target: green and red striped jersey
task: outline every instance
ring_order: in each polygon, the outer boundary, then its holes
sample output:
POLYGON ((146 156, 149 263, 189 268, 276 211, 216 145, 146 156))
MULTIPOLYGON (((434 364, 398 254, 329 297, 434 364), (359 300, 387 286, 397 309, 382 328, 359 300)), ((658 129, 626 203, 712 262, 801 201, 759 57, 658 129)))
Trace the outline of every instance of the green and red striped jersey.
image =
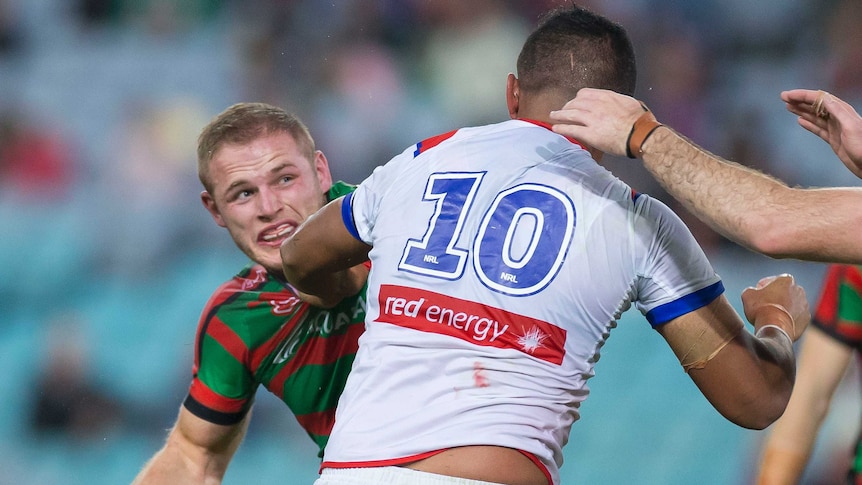
MULTIPOLYGON (((315 308, 303 302, 292 288, 257 264, 249 264, 230 280, 221 285, 210 298, 202 314, 197 331, 192 383, 184 405, 190 412, 207 421, 223 425, 235 424, 242 420, 251 407, 258 386, 263 385, 289 407, 302 427, 319 447, 321 457, 334 421, 335 409, 358 348, 358 339, 364 329, 365 307, 365 289, 330 309, 315 308)), ((330 192, 331 199, 353 189, 345 184, 337 184, 330 192)))
POLYGON ((833 265, 828 268, 812 322, 817 327, 837 340, 857 350, 862 350, 862 269, 856 266, 844 265, 833 265))
MULTIPOLYGON (((812 321, 812 324, 839 342, 855 350, 858 356, 862 350, 862 267, 847 265, 831 265, 827 271, 812 321)), ((856 440, 855 455, 848 476, 848 483, 862 484, 862 435, 856 440)))

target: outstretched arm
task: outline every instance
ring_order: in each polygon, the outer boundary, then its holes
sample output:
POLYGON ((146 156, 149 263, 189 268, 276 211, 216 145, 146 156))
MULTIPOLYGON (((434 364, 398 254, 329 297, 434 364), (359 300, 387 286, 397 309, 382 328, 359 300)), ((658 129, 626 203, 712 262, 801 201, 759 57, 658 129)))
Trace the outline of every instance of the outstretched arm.
POLYGON ((228 426, 214 424, 197 417, 182 406, 177 422, 169 434, 165 446, 150 459, 135 479, 132 485, 154 485, 167 483, 181 485, 216 485, 221 483, 229 463, 242 440, 247 428, 250 415, 246 416, 240 423, 228 426))
MULTIPOLYGON (((332 302, 336 302, 361 290, 367 276, 367 269, 361 264, 368 260, 369 246, 354 238, 347 230, 342 220, 341 207, 343 197, 329 203, 305 221, 281 246, 281 252, 283 267, 287 280, 306 295, 332 302), (360 279, 356 271, 365 271, 360 279)), ((308 296, 303 296, 308 302, 308 296)))
POLYGON ((827 413, 835 391, 851 361, 853 350, 815 327, 808 331, 802 345, 796 382, 786 411, 773 427, 764 447, 757 481, 758 485, 795 485, 801 479, 813 449, 819 429, 827 413))
POLYGON ((723 295, 708 305, 664 324, 657 329, 681 361, 692 379, 710 403, 727 419, 740 426, 753 429, 763 429, 780 417, 790 399, 795 377, 795 360, 792 344, 807 327, 810 317, 804 290, 795 284, 792 277, 784 275, 779 277, 763 280, 757 288, 750 288, 743 292, 743 304, 747 318, 754 324, 755 331, 753 335, 744 329, 742 321, 723 295))
MULTIPOLYGON (((724 236, 748 248, 776 258, 790 257, 816 261, 862 263, 862 210, 862 188, 833 188, 811 189, 792 188, 776 178, 711 154, 665 125, 654 130, 641 146, 644 165, 666 190, 694 214, 724 236)), ((642 105, 633 98, 605 90, 583 89, 562 110, 551 113, 555 131, 575 138, 599 150, 621 156, 626 154, 628 136, 634 123, 644 112, 642 105)), ((825 104, 831 110, 834 102, 825 104)))

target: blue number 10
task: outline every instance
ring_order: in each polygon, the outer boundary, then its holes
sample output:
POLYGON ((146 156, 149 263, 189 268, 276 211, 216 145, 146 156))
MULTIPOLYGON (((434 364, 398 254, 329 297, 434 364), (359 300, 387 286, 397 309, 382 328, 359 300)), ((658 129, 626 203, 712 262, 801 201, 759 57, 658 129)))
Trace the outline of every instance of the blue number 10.
MULTIPOLYGON (((509 295, 522 296, 538 292, 553 280, 564 261, 575 227, 575 210, 573 202, 560 190, 544 185, 525 183, 497 193, 482 219, 473 242, 472 259, 474 270, 482 283, 493 290, 509 295)), ((438 173, 430 176, 422 200, 435 202, 435 210, 422 239, 408 239, 398 269, 443 279, 456 279, 461 277, 471 252, 467 249, 456 246, 464 229, 464 224, 485 173, 438 173)))

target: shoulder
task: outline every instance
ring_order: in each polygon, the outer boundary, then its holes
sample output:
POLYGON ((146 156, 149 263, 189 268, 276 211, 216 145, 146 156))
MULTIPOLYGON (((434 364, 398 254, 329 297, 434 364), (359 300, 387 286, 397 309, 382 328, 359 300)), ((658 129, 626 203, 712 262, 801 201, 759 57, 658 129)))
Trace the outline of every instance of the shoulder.
POLYGON ((355 191, 356 185, 347 183, 342 181, 335 181, 332 185, 327 194, 328 201, 331 201, 355 191))
POLYGON ((268 274, 264 268, 257 264, 249 264, 235 276, 218 287, 210 297, 202 313, 200 326, 203 327, 216 318, 220 323, 238 330, 254 322, 257 327, 263 322, 271 320, 273 325, 278 325, 288 316, 297 312, 305 305, 296 293, 268 274))

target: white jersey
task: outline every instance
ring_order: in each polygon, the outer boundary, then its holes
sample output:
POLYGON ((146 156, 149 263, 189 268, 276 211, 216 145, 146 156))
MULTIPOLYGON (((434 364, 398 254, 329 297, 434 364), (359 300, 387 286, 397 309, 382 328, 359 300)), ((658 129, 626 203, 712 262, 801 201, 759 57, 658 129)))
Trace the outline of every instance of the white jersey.
POLYGON ((421 142, 377 169, 342 204, 346 227, 359 239, 372 246, 365 334, 336 413, 336 422, 325 452, 324 467, 371 466, 405 463, 447 448, 469 445, 496 445, 517 449, 539 459, 552 483, 558 483, 562 452, 579 407, 588 394, 587 379, 593 376, 600 350, 619 316, 634 303, 654 327, 708 304, 724 291, 720 280, 685 225, 663 203, 638 194, 599 165, 578 145, 538 123, 514 120, 487 126, 462 129, 421 142))

